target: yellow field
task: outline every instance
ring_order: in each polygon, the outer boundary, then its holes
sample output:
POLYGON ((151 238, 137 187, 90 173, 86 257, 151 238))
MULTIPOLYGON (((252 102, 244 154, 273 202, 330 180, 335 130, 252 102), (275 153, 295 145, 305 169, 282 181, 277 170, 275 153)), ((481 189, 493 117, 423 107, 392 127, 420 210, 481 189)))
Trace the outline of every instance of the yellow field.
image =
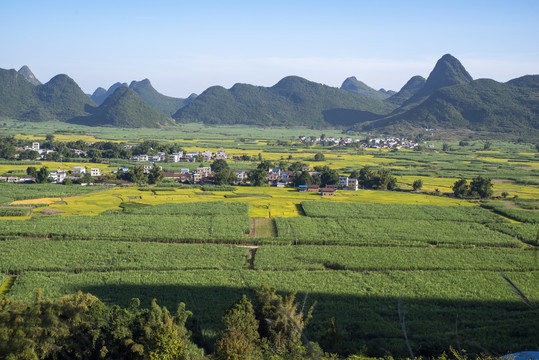
MULTIPOLYGON (((67 135, 61 134, 54 134, 54 140, 64 142, 76 141, 81 140, 88 143, 103 142, 105 141, 110 142, 115 142, 119 143, 123 141, 119 140, 107 140, 95 138, 94 136, 78 134, 71 134, 67 135)), ((23 135, 19 134, 14 136, 16 139, 36 141, 45 141, 46 137, 42 135, 23 135)))
POLYGON ((62 201, 62 198, 56 197, 52 197, 54 198, 44 198, 34 199, 20 200, 12 202, 10 205, 20 205, 39 204, 52 204, 55 202, 62 201))
POLYGON ((43 203, 50 204, 48 208, 62 211, 61 215, 67 216, 76 215, 96 215, 104 211, 112 209, 120 209, 121 202, 134 202, 152 205, 167 203, 177 203, 215 201, 236 202, 245 202, 250 204, 249 216, 254 217, 282 217, 299 216, 298 206, 301 202, 307 200, 335 201, 340 202, 426 204, 453 206, 473 206, 473 204, 463 200, 410 193, 360 190, 356 192, 352 191, 338 191, 335 197, 323 197, 314 193, 301 193, 294 189, 267 187, 238 187, 236 192, 205 192, 198 189, 176 189, 164 192, 140 191, 136 186, 127 188, 118 188, 72 197, 38 199, 12 202, 12 204, 32 204, 43 203))

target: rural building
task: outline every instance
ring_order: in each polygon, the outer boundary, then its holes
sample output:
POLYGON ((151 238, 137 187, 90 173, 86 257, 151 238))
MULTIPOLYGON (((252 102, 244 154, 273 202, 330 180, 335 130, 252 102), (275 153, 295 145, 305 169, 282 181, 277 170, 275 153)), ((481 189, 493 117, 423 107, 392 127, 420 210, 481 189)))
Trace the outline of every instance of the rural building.
POLYGON ((92 177, 96 177, 100 176, 100 169, 95 167, 92 167, 90 173, 90 174, 92 177))
POLYGON ((86 174, 86 167, 74 167, 73 169, 73 173, 76 174, 86 174))
POLYGON ((335 188, 326 188, 328 187, 320 189, 319 194, 323 196, 334 196, 336 191, 335 188))

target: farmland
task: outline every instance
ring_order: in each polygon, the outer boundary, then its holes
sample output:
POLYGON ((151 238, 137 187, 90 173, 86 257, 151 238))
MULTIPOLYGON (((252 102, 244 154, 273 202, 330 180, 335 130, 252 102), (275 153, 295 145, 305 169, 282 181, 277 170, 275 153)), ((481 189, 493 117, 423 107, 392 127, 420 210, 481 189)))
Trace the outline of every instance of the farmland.
MULTIPOLYGON (((180 143, 185 150, 224 149, 232 155, 246 154, 286 164, 295 161, 328 166, 345 175, 366 165, 375 169, 388 168, 397 176, 400 191, 339 191, 330 198, 289 188, 238 186, 223 189, 182 186, 168 182, 153 186, 66 186, 51 184, 0 184, 0 282, 12 275, 0 291, 17 300, 31 301, 39 288, 45 297, 55 298, 80 290, 94 294, 107 304, 127 306, 131 298, 138 297, 146 307, 155 298, 172 310, 180 300, 195 314, 188 324, 197 343, 210 351, 222 326, 220 320, 227 309, 244 294, 252 298, 254 290, 262 284, 276 287, 281 294, 295 290, 307 307, 316 302, 312 320, 305 330, 309 340, 318 341, 327 330, 327 321, 333 317, 342 340, 338 352, 382 356, 408 357, 397 308, 400 299, 406 311, 406 325, 411 344, 417 355, 433 356, 458 346, 473 353, 487 351, 496 355, 537 347, 538 315, 518 299, 499 272, 504 272, 530 299, 539 299, 539 271, 537 249, 539 198, 537 154, 531 144, 492 143, 492 150, 484 151, 482 139, 469 145, 448 144, 455 150, 442 153, 441 142, 433 142, 434 151, 403 151, 296 146, 293 140, 310 129, 255 129, 233 126, 208 128, 194 123, 175 130, 130 130, 95 128, 89 135, 84 128, 62 123, 56 136, 59 141, 121 141, 135 144, 144 138, 180 143), (446 196, 459 177, 470 179, 480 174, 494 178, 494 198, 487 201, 446 196), (412 192, 412 182, 421 178, 424 188, 412 192), (316 152, 325 152, 325 161, 314 162, 316 152)), ((32 141, 54 131, 45 124, 20 124, 9 133, 32 141)), ((14 162, 1 164, 0 173, 24 173, 27 165, 14 162)), ((55 167, 93 166, 90 162, 46 163, 35 164, 55 167)), ((256 168, 257 161, 228 161, 233 168, 256 168)), ((114 168, 111 164, 98 164, 104 172, 114 168)))

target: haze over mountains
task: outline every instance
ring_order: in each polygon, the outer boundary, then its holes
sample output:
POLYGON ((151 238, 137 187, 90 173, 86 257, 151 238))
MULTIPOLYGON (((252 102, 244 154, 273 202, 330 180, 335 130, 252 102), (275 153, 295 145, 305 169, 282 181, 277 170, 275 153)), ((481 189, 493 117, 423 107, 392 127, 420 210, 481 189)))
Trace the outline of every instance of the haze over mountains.
POLYGON ((148 79, 127 83, 115 83, 107 90, 99 88, 90 96, 85 95, 75 82, 66 75, 58 75, 45 84, 39 82, 28 67, 24 66, 18 71, 0 69, 0 116, 30 121, 45 121, 54 120, 75 122, 80 124, 131 127, 157 127, 173 123, 200 122, 211 124, 246 124, 264 126, 281 126, 340 127, 364 131, 403 133, 426 128, 484 131, 539 136, 539 75, 529 75, 503 83, 487 79, 474 80, 461 63, 453 56, 445 54, 436 64, 427 79, 418 75, 414 76, 397 92, 373 89, 353 76, 344 80, 341 88, 330 87, 295 76, 287 76, 270 88, 239 83, 228 89, 218 86, 210 87, 198 96, 192 95, 186 99, 168 97, 155 90, 148 79))

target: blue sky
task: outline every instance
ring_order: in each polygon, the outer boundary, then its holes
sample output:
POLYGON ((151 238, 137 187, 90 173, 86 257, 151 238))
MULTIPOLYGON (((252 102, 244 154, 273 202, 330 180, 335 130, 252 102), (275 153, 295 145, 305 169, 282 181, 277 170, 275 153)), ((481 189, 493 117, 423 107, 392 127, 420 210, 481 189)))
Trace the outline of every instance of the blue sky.
POLYGON ((135 1, 112 0, 104 1, 54 1, 4 0, 2 4, 0 68, 19 68, 26 63, 43 83, 57 74, 65 73, 72 77, 85 92, 92 92, 99 86, 107 88, 115 82, 127 82, 149 78, 158 91, 170 96, 187 97, 191 92, 200 93, 213 84, 229 88, 237 82, 270 87, 286 75, 298 75, 317 82, 339 87, 346 77, 355 76, 372 87, 399 90, 410 77, 417 75, 427 77, 438 59, 447 52, 459 59, 474 78, 491 78, 498 81, 505 81, 527 74, 539 74, 539 1, 434 1, 386 1, 382 0, 286 1, 135 1))

